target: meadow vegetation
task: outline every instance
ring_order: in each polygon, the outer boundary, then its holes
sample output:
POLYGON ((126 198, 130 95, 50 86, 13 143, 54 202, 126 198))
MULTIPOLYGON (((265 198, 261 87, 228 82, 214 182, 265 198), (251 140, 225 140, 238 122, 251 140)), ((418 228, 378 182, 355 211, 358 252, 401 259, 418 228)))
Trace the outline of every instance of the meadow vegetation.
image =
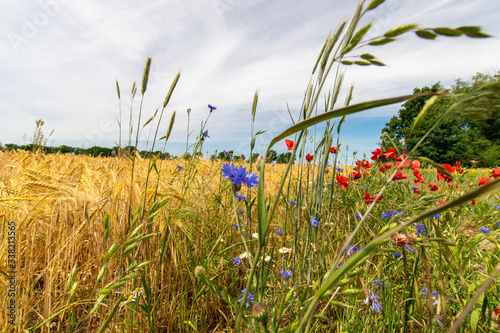
MULTIPOLYGON (((499 332, 499 291, 500 168, 472 169, 458 161, 442 165, 419 155, 419 148, 440 124, 481 99, 498 111, 499 81, 478 86, 459 97, 438 90, 351 105, 352 87, 342 107, 337 106, 345 66, 384 66, 373 54, 359 52, 361 47, 389 44, 410 32, 427 39, 456 36, 487 38, 478 27, 424 28, 411 24, 392 29, 379 37, 365 38, 372 25, 357 26, 363 14, 383 4, 383 0, 374 0, 367 4, 361 1, 352 18, 343 22, 329 35, 312 70, 312 76, 294 124, 272 139, 262 157, 243 162, 229 156, 208 161, 198 156, 209 137, 210 120, 217 117, 217 108, 209 104, 206 117, 193 144, 186 144, 190 159, 166 159, 164 153, 177 114, 173 111, 165 136, 160 135, 160 122, 181 75, 175 77, 163 103, 153 117, 142 123, 142 102, 146 94, 151 58, 147 60, 140 87, 134 84, 131 93, 134 99, 140 88, 141 105, 135 125, 130 127, 128 149, 118 149, 114 157, 95 157, 62 153, 46 154, 41 150, 0 152, 0 216, 3 222, 2 239, 6 239, 8 221, 16 222, 17 273, 16 320, 11 324, 6 312, 0 312, 2 331, 65 332, 225 332, 429 332, 442 331, 499 332), (429 97, 413 120, 413 130, 423 123, 436 100, 445 96, 454 98, 411 148, 404 152, 389 132, 383 135, 384 147, 346 167, 347 146, 341 143, 341 130, 346 116, 373 108, 429 97), (137 153, 140 130, 148 126, 153 134, 148 157, 137 153), (277 145, 288 149, 287 164, 265 163, 277 145), (323 92, 331 69, 335 73, 331 92, 323 92), (324 110, 318 110, 320 97, 325 95, 324 110), (309 131, 321 123, 324 133, 309 131)), ((5 240, 1 245, 2 296, 7 293, 7 246, 5 240)), ((259 102, 256 92, 252 109, 251 141, 248 156, 254 156, 255 138, 263 132, 253 130, 259 102)), ((1 308, 7 308, 8 297, 1 297, 1 308)), ((118 99, 123 98, 117 82, 118 99)))

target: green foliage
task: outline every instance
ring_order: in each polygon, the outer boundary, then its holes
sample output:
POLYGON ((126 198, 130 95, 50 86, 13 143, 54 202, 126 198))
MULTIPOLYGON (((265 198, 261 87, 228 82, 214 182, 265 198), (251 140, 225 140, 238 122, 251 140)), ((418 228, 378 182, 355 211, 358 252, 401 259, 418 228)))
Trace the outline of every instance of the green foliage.
MULTIPOLYGON (((455 85, 446 90, 439 82, 430 87, 415 88, 414 93, 434 92, 443 91, 452 95, 448 97, 439 97, 419 121, 417 126, 413 126, 415 120, 430 97, 421 97, 407 101, 402 106, 397 115, 391 118, 382 131, 387 133, 400 150, 407 151, 412 150, 420 139, 436 121, 446 113, 453 104, 463 102, 454 111, 459 117, 444 119, 441 123, 425 140, 418 148, 418 154, 440 163, 453 164, 457 161, 461 161, 466 165, 470 165, 472 160, 477 161, 477 166, 484 167, 494 167, 500 164, 500 157, 498 153, 500 149, 500 126, 498 100, 488 92, 483 92, 482 88, 489 84, 499 84, 500 73, 492 76, 479 73, 469 81, 457 80, 455 85)), ((392 146, 388 140, 383 140, 380 148, 387 149, 392 146)))

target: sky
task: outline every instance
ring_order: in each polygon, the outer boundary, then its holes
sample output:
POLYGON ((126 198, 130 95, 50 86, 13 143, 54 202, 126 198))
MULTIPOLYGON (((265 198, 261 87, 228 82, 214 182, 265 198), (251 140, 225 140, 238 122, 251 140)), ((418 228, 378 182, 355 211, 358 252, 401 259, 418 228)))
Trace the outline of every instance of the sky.
MULTIPOLYGON (((249 156, 251 110, 254 93, 260 91, 254 130, 267 130, 258 138, 255 150, 262 153, 271 140, 292 124, 288 111, 297 119, 313 66, 328 34, 344 19, 350 18, 359 1, 239 0, 108 0, 49 0, 27 1, 3 0, 0 13, 0 143, 30 143, 37 119, 44 119, 44 132, 51 135, 47 144, 88 148, 95 145, 112 147, 118 144, 120 133, 118 122, 121 104, 122 143, 128 143, 129 116, 132 107, 134 135, 141 102, 140 86, 146 58, 152 58, 148 87, 142 104, 142 122, 151 117, 162 104, 176 74, 180 71, 180 79, 164 112, 159 131, 162 136, 166 133, 172 112, 176 111, 175 125, 165 150, 181 156, 186 146, 188 107, 191 111, 189 144, 193 143, 208 112, 208 103, 216 107, 207 124, 210 138, 206 138, 203 150, 206 157, 225 148, 249 156), (139 88, 134 100, 130 93, 134 80, 139 88), (116 80, 121 88, 121 101, 117 98, 116 80)), ((360 23, 360 27, 373 20, 373 26, 367 36, 374 37, 402 24, 417 23, 424 28, 439 27, 479 26, 493 38, 481 39, 440 37, 435 40, 423 40, 411 33, 401 36, 396 42, 381 46, 366 46, 357 53, 371 53, 388 66, 384 67, 340 66, 345 78, 339 101, 341 107, 349 86, 354 85, 352 104, 375 99, 411 94, 414 88, 431 85, 439 81, 448 88, 457 78, 469 79, 477 72, 492 74, 499 70, 500 2, 485 0, 387 0, 376 9, 367 13, 360 23)), ((349 146, 348 159, 355 150, 359 158, 375 149, 383 127, 401 106, 397 104, 349 116, 342 128, 339 140, 349 146)), ((155 134, 146 126, 140 133, 141 146, 155 134)), ((324 94, 333 88, 333 76, 325 85, 324 94)), ((287 150, 284 142, 273 147, 279 153, 287 150)), ((315 149, 311 140, 307 150, 315 149)))

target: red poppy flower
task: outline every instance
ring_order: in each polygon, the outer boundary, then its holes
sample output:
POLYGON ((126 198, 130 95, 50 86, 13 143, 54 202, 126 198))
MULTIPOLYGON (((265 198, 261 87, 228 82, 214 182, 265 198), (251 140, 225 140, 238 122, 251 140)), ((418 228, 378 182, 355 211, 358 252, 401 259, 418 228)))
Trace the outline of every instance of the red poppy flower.
POLYGON ((478 162, 474 160, 469 161, 473 164, 476 164, 478 162))
POLYGON ((410 167, 413 172, 418 171, 420 169, 421 165, 420 161, 416 160, 415 160, 411 162, 411 167, 410 167))
POLYGON ((484 185, 492 182, 491 181, 489 178, 483 177, 479 177, 478 185, 480 185, 478 186, 484 185))
POLYGON ((401 170, 405 167, 409 165, 410 165, 411 161, 412 160, 406 160, 402 165, 401 162, 395 162, 394 168, 395 166, 395 168, 399 167, 400 171, 401 170))
POLYGON ((498 305, 494 311, 493 311, 495 316, 497 316, 497 318, 500 314, 500 305, 498 305))
POLYGON ((389 148, 385 154, 386 157, 389 158, 396 159, 395 150, 394 148, 390 148, 390 150, 389 148))
POLYGON ((458 162, 457 160, 456 165, 456 170, 459 174, 463 174, 464 170, 464 169, 461 168, 461 162, 458 162))
POLYGON ((500 168, 496 168, 494 169, 493 169, 491 173, 494 179, 496 179, 500 177, 500 168))
MULTIPOLYGON (((437 179, 438 181, 442 180, 446 180, 448 183, 452 181, 454 179, 442 173, 442 172, 438 167, 437 171, 438 175, 437 174, 437 179)), ((442 164, 443 167, 451 174, 453 174, 456 170, 456 168, 451 166, 450 164, 442 164)))
POLYGON ((378 194, 375 194, 372 199, 372 197, 370 197, 370 195, 368 191, 366 191, 365 196, 365 203, 368 204, 372 203, 375 200, 379 201, 384 197, 382 196, 379 197, 378 194))
POLYGON ((356 166, 355 168, 354 166, 354 170, 358 171, 365 170, 369 170, 369 169, 374 166, 367 161, 365 160, 357 160, 356 162, 355 160, 356 166))
POLYGON ((286 139, 285 142, 287 146, 288 150, 293 150, 294 146, 295 148, 295 143, 293 141, 286 139))
POLYGON ((475 206, 476 204, 475 200, 473 199, 472 198, 471 204, 475 206))
POLYGON ((336 179, 340 184, 343 189, 348 189, 348 178, 344 176, 340 175, 338 175, 337 174, 336 179))
POLYGON ((397 171, 397 172, 393 178, 392 180, 394 181, 397 180, 402 180, 407 179, 406 173, 405 175, 402 171, 397 171))
POLYGON ((339 149, 341 148, 331 147, 330 149, 330 153, 334 154, 335 153, 341 150, 339 149))
POLYGON ((392 168, 392 165, 389 163, 385 163, 385 164, 380 166, 380 170, 383 172, 384 172, 392 168))
POLYGON ((306 157, 306 159, 309 163, 313 160, 314 156, 315 155, 307 154, 306 157))
POLYGON ((402 161, 409 155, 405 154, 398 157, 397 158, 395 163, 394 166, 396 168, 400 167, 400 169, 404 169, 403 168, 411 163, 411 160, 409 160, 405 161, 403 165, 401 165, 402 161))
POLYGON ((417 178, 415 180, 414 178, 414 183, 425 183, 425 180, 419 170, 417 170, 413 172, 415 177, 417 178))
POLYGON ((415 194, 421 194, 421 190, 420 189, 416 189, 412 192, 415 194))
POLYGON ((436 183, 434 182, 432 182, 427 185, 429 186, 431 191, 438 191, 439 189, 436 183))
POLYGON ((446 201, 440 201, 440 205, 443 205, 449 203, 446 201))
POLYGON ((372 150, 372 155, 371 160, 377 161, 379 159, 379 155, 383 153, 382 152, 381 149, 378 148, 373 151, 372 150))
POLYGON ((358 172, 353 172, 350 177, 352 181, 353 180, 359 179, 363 176, 358 172))

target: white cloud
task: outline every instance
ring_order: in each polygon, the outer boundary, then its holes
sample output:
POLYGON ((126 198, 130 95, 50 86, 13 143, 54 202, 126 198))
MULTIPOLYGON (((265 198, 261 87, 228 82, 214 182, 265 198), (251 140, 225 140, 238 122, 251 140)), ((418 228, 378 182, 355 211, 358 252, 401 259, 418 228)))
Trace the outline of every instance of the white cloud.
MULTIPOLYGON (((181 70, 181 78, 163 117, 161 130, 165 132, 172 110, 178 110, 171 142, 183 142, 187 124, 186 108, 192 108, 191 128, 196 136, 200 122, 207 116, 207 103, 218 105, 208 124, 214 142, 229 141, 243 147, 249 142, 250 111, 255 90, 260 90, 256 129, 270 129, 262 141, 267 142, 291 123, 286 108, 288 103, 293 115, 297 117, 313 64, 328 32, 335 29, 340 19, 350 16, 358 1, 332 5, 330 1, 293 1, 233 0, 149 1, 42 0, 38 3, 7 2, 0 16, 0 74, 5 79, 0 82, 0 111, 4 120, 0 126, 0 141, 21 141, 22 134, 32 132, 36 118, 44 118, 47 128, 54 129, 55 145, 74 140, 88 144, 118 141, 118 128, 115 118, 118 112, 115 79, 120 82, 124 128, 128 126, 131 85, 135 80, 139 90, 134 103, 134 123, 137 117, 143 66, 148 56, 153 56, 151 74, 143 108, 144 120, 160 107, 177 71, 181 70)), ((500 50, 497 38, 481 40, 442 37, 434 41, 421 40, 413 36, 403 36, 401 41, 381 47, 368 47, 362 51, 372 53, 389 66, 382 68, 346 67, 345 87, 338 103, 343 103, 345 92, 352 82, 355 86, 353 103, 374 99, 411 93, 414 87, 429 85, 439 81, 448 86, 459 77, 468 78, 478 71, 493 72, 499 69, 496 57, 500 50)), ((500 30, 496 22, 500 4, 483 1, 413 1, 389 0, 366 17, 376 19, 373 30, 380 34, 397 25, 419 21, 424 27, 474 25, 481 25, 488 34, 499 35, 500 30)), ((396 105, 352 116, 352 122, 387 120, 400 106, 396 105)), ((372 145, 379 139, 371 134, 361 140, 372 145)), ((333 83, 329 82, 324 89, 330 89, 333 83)))

